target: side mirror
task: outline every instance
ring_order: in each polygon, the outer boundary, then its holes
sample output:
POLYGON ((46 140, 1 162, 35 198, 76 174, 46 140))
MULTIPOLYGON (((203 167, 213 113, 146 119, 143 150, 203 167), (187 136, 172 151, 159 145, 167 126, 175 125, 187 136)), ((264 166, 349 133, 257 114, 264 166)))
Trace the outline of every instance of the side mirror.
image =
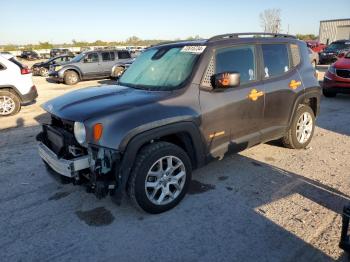
POLYGON ((236 72, 222 72, 224 73, 219 73, 212 76, 211 82, 214 89, 225 89, 239 86, 240 84, 240 73, 236 72))
POLYGON ((342 52, 338 54, 338 58, 343 58, 345 56, 345 52, 342 52))

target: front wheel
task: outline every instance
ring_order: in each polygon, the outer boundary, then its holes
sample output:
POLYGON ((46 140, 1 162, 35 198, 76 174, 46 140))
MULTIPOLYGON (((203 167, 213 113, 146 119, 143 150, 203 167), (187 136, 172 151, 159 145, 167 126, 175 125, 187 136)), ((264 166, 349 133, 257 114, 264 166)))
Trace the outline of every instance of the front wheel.
POLYGON ((41 67, 43 68, 40 68, 39 74, 43 77, 47 77, 49 73, 47 68, 41 67))
POLYGON ((67 85, 74 85, 78 83, 79 81, 79 75, 74 71, 67 71, 66 73, 65 71, 64 78, 64 83, 67 85))
POLYGON ((312 110, 309 106, 305 105, 300 105, 295 113, 292 123, 286 135, 282 139, 283 146, 294 149, 299 149, 306 148, 311 141, 314 132, 315 124, 315 118, 314 114, 312 110))
POLYGON ((191 179, 192 168, 190 159, 185 151, 179 147, 173 144, 165 142, 157 142, 146 146, 138 153, 135 163, 128 182, 128 193, 135 204, 145 211, 154 214, 164 212, 176 206, 183 198, 187 192, 191 179))

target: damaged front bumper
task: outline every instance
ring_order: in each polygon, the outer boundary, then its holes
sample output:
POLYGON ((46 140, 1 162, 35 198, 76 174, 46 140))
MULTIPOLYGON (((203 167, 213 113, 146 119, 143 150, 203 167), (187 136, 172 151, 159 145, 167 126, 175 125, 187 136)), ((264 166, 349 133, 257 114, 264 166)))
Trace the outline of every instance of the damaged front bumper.
MULTIPOLYGON (((102 198, 108 195, 114 195, 121 190, 121 177, 119 174, 119 167, 121 155, 117 150, 111 149, 89 144, 84 154, 78 151, 81 154, 62 154, 56 152, 62 152, 62 148, 69 148, 66 151, 72 152, 73 145, 65 143, 65 139, 52 138, 48 142, 48 136, 43 132, 37 136, 39 155, 43 160, 55 173, 68 179, 75 184, 83 184, 87 186, 87 192, 91 193, 95 193, 96 197, 102 198)), ((119 196, 122 194, 116 194, 119 196)))
POLYGON ((55 171, 59 174, 66 177, 73 178, 79 175, 79 171, 90 168, 89 167, 89 161, 88 156, 82 156, 71 160, 67 160, 59 157, 44 144, 41 142, 38 143, 38 149, 40 157, 55 171))

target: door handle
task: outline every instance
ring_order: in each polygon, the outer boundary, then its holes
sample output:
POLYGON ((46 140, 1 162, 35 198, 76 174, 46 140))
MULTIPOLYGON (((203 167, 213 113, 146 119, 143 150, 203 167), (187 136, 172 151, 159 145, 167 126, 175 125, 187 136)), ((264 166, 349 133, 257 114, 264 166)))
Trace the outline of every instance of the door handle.
POLYGON ((248 97, 250 100, 255 101, 260 97, 264 95, 263 91, 259 91, 255 89, 252 89, 249 94, 248 97))

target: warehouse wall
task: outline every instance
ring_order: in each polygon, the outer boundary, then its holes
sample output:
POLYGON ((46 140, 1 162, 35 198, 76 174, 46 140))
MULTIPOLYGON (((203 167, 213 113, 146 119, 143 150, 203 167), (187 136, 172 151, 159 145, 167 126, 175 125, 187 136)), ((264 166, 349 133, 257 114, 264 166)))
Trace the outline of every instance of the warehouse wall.
POLYGON ((336 20, 324 21, 320 21, 319 38, 321 43, 327 44, 327 40, 329 44, 334 41, 346 38, 349 39, 350 37, 350 19, 342 20, 336 20))

